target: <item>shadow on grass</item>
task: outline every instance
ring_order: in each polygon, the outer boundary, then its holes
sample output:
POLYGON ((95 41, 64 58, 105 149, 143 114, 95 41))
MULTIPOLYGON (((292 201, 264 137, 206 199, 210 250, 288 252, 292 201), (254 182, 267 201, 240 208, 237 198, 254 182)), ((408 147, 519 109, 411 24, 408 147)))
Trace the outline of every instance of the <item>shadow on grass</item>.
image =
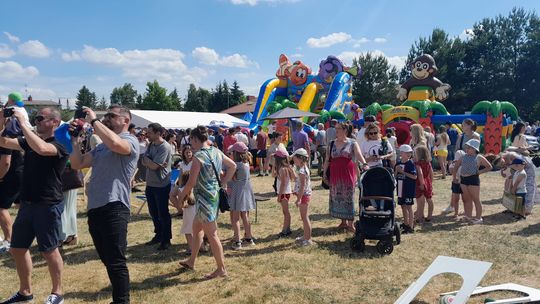
POLYGON ((482 205, 502 205, 502 198, 496 198, 498 199, 494 199, 482 201, 482 205))
POLYGON ((530 225, 526 227, 519 231, 513 232, 510 234, 514 235, 527 237, 530 236, 536 236, 540 235, 540 223, 535 223, 537 224, 530 225))
POLYGON ((500 225, 505 224, 514 223, 518 221, 519 220, 515 218, 512 213, 506 212, 502 212, 498 213, 492 214, 485 216, 483 216, 483 224, 486 225, 500 225))
MULTIPOLYGON (((176 271, 169 273, 147 278, 139 282, 130 282, 131 291, 143 291, 155 289, 161 289, 181 285, 187 285, 201 282, 207 280, 203 278, 196 278, 194 277, 187 280, 183 280, 177 276, 186 272, 187 271, 177 270, 176 271)), ((96 292, 77 291, 65 293, 64 297, 70 299, 77 299, 86 302, 95 302, 97 297, 101 299, 111 297, 112 289, 110 285, 96 292)))

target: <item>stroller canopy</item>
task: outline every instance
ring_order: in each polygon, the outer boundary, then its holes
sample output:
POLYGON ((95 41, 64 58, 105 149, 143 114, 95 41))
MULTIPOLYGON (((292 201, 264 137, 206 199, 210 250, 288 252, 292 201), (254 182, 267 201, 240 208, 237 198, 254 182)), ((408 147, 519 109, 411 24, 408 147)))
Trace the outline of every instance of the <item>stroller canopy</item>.
POLYGON ((393 175, 386 169, 381 167, 377 167, 368 170, 361 176, 360 183, 362 190, 362 196, 382 196, 393 197, 394 192, 395 188, 395 181, 393 175))

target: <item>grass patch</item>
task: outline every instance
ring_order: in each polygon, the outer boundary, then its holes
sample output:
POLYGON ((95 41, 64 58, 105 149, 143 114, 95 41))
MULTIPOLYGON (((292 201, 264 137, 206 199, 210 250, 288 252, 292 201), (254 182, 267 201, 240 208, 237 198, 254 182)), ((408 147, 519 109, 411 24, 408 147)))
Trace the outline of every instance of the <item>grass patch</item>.
MULTIPOLYGON (((328 216, 328 191, 317 186, 312 197, 311 214, 315 247, 299 248, 294 245, 294 238, 302 233, 299 211, 291 204, 293 236, 287 239, 277 239, 276 234, 280 231, 282 218, 280 209, 274 198, 259 203, 257 221, 252 224, 257 245, 240 251, 229 250, 229 240, 232 235, 228 214, 219 215, 220 235, 225 247, 226 264, 230 274, 229 278, 211 281, 201 281, 202 275, 213 270, 215 265, 212 255, 202 255, 197 261, 197 272, 181 272, 177 264, 186 248, 185 238, 179 235, 181 220, 173 218, 174 235, 172 248, 166 252, 160 252, 143 244, 152 237, 153 226, 145 207, 139 216, 133 216, 129 225, 128 250, 133 303, 336 303, 393 303, 399 296, 429 265, 437 255, 444 255, 492 262, 493 266, 481 282, 483 286, 511 282, 540 288, 540 261, 537 256, 540 245, 540 208, 526 220, 516 221, 510 215, 501 213, 505 208, 499 203, 502 196, 502 180, 497 173, 490 173, 482 177, 482 199, 484 203, 484 225, 472 226, 457 222, 439 213, 450 201, 450 180, 435 179, 434 184, 435 216, 431 224, 419 226, 416 234, 403 236, 401 243, 390 256, 379 256, 374 247, 375 243, 369 242, 364 253, 352 252, 349 246, 350 234, 338 232, 335 228, 340 222, 328 216)), ((98 258, 89 235, 84 203, 79 200, 79 245, 63 249, 65 265, 64 284, 66 299, 69 303, 110 303, 110 291, 107 274, 98 258)), ((434 278, 417 298, 416 303, 434 303, 439 293, 458 289, 462 281, 458 276, 445 275, 434 278)), ((13 260, 8 254, 0 256, 0 297, 6 297, 19 288, 13 260)), ((39 301, 50 292, 50 283, 46 265, 33 246, 32 253, 35 267, 33 273, 34 294, 39 301)), ((252 177, 255 193, 270 193, 272 181, 270 177, 252 177)), ((474 297, 470 303, 483 303, 484 297, 474 297)), ((317 185, 321 182, 314 176, 312 184, 317 185)), ((256 216, 254 211, 251 215, 252 223, 256 216)), ((134 197, 134 205, 141 205, 134 197)))

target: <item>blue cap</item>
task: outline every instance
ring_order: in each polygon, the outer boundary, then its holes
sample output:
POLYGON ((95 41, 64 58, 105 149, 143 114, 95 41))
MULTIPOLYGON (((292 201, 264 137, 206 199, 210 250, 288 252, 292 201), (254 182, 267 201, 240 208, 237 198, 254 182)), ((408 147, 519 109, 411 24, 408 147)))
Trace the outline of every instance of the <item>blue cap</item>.
POLYGON ((516 158, 512 161, 512 165, 516 164, 520 165, 525 164, 524 160, 520 158, 516 158))

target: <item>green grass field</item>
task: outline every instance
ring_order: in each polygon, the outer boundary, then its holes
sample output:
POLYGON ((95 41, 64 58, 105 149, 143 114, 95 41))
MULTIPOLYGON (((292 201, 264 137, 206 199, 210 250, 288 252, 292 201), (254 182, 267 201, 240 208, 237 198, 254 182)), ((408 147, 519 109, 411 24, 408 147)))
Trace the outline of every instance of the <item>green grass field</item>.
MULTIPOLYGON (((213 270, 216 264, 210 254, 203 255, 196 261, 197 272, 182 272, 178 264, 186 249, 185 238, 179 235, 181 220, 173 219, 173 246, 169 251, 159 252, 143 244, 152 237, 152 224, 146 209, 138 216, 133 216, 129 228, 128 243, 129 266, 132 285, 132 303, 393 303, 401 294, 431 263, 435 257, 442 255, 493 262, 493 266, 481 282, 483 286, 511 282, 540 288, 540 206, 526 220, 516 221, 511 215, 501 213, 505 208, 499 203, 502 196, 502 180, 496 171, 482 177, 482 197, 484 208, 484 224, 474 226, 455 221, 449 216, 440 215, 440 211, 448 205, 450 193, 450 179, 434 181, 435 216, 432 223, 417 227, 416 234, 403 236, 401 243, 390 256, 380 256, 370 241, 364 253, 352 252, 348 243, 353 234, 336 231, 339 221, 328 216, 328 191, 319 187, 315 188, 311 206, 314 246, 301 248, 295 247, 294 238, 302 234, 300 217, 297 209, 291 204, 294 232, 290 239, 277 239, 276 235, 280 230, 282 218, 280 209, 274 198, 259 203, 257 223, 253 211, 252 218, 254 235, 257 239, 255 246, 236 251, 229 250, 231 235, 228 213, 219 218, 219 233, 225 248, 226 263, 230 277, 203 282, 202 275, 213 270)), ((99 260, 88 233, 84 203, 79 200, 79 244, 62 249, 65 263, 64 284, 66 303, 107 303, 111 301, 106 270, 99 260)), ((415 303, 435 303, 439 293, 458 289, 462 280, 453 274, 436 277, 421 293, 415 303)), ((42 301, 51 289, 46 265, 33 246, 32 251, 34 260, 33 285, 36 302, 42 301)), ((7 297, 19 287, 13 260, 5 253, 1 258, 0 297, 7 297)), ((270 177, 252 177, 255 193, 267 194, 272 191, 270 177)), ((471 298, 470 303, 483 303, 483 297, 471 298)), ((313 178, 313 185, 320 185, 318 178, 313 178)), ((134 205, 141 205, 134 198, 134 205)))

